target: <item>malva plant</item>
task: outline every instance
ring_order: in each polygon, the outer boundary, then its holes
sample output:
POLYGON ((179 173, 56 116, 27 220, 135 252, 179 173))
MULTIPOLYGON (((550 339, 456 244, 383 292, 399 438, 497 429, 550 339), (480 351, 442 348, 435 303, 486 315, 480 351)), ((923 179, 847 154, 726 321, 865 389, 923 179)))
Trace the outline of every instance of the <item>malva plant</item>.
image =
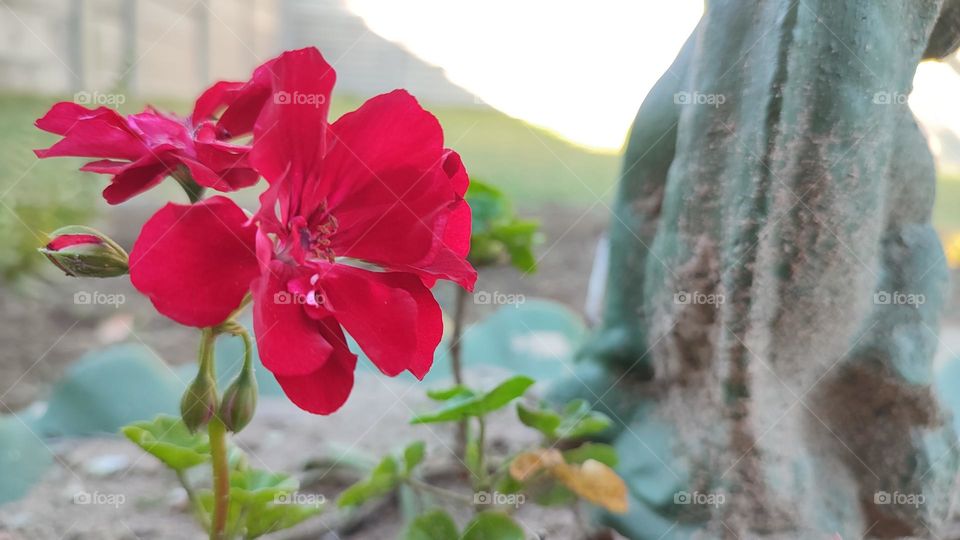
POLYGON ((441 278, 471 289, 477 274, 466 260, 470 235, 470 210, 463 198, 469 180, 458 154, 444 147, 440 123, 403 90, 376 97, 332 124, 326 120, 336 74, 314 47, 285 53, 256 69, 249 82, 220 82, 201 94, 190 117, 182 118, 152 109, 125 117, 106 107, 91 110, 73 103, 57 103, 36 125, 63 138, 37 157, 71 156, 93 158, 82 169, 112 176, 103 196, 111 205, 121 203, 172 177, 184 188, 192 204, 168 203, 147 220, 129 255, 101 232, 76 228, 58 231, 41 251, 69 275, 97 278, 128 273, 134 286, 148 296, 158 311, 177 322, 200 329, 199 368, 181 403, 182 423, 166 418, 127 427, 125 434, 177 472, 212 539, 249 538, 293 524, 313 513, 311 508, 274 504, 272 494, 291 490, 289 479, 250 469, 228 444, 227 433, 241 430, 252 418, 256 394, 251 338, 235 317, 251 303, 260 358, 294 404, 312 413, 329 414, 340 408, 351 392, 357 358, 346 346, 345 330, 385 375, 409 371, 421 379, 429 369, 442 333, 442 313, 429 288, 441 278), (247 348, 242 371, 224 392, 217 388, 212 350, 220 333, 241 337, 247 348), (225 193, 256 184, 261 176, 267 181, 259 210, 250 216, 226 196, 203 197, 207 189, 225 193), (188 469, 209 461, 212 465, 212 489, 198 492, 189 485, 188 469))

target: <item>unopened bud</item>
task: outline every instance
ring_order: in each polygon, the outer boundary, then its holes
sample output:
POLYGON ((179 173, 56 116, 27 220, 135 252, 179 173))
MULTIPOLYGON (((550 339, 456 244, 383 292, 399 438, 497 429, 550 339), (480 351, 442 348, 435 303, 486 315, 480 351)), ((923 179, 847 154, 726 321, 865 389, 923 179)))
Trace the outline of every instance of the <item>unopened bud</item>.
POLYGON ((195 432, 207 424, 215 412, 218 403, 215 380, 207 373, 200 373, 187 389, 183 395, 180 406, 182 419, 184 423, 191 432, 195 432))
POLYGON ((229 386, 224 393, 219 410, 219 418, 230 431, 235 433, 241 431, 252 419, 256 408, 258 393, 256 380, 249 371, 244 370, 229 386))
POLYGON ((74 225, 61 228, 50 234, 51 241, 40 250, 51 262, 70 276, 81 277, 114 277, 128 273, 128 254, 108 237, 100 232, 88 227, 74 225))

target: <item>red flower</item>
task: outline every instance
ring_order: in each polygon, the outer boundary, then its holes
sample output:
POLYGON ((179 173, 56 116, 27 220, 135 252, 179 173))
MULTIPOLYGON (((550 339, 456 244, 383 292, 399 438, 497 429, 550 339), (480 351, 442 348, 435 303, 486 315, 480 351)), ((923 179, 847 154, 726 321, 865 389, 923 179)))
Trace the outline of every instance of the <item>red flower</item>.
MULTIPOLYGON (((212 87, 201 95, 190 118, 183 118, 148 108, 144 112, 123 117, 111 108, 103 107, 92 110, 71 102, 56 103, 44 117, 36 121, 37 128, 62 136, 61 140, 49 148, 34 151, 39 158, 64 156, 102 158, 85 164, 80 170, 112 175, 111 183, 102 194, 110 204, 118 204, 153 187, 170 174, 183 180, 191 178, 202 186, 222 191, 231 191, 253 185, 260 177, 249 165, 247 158, 249 147, 225 142, 230 138, 243 135, 242 131, 228 132, 212 116, 242 95, 243 84, 222 82, 212 87)), ((237 117, 240 111, 233 111, 229 117, 237 117)))
POLYGON ((251 163, 271 185, 261 196, 261 208, 251 220, 227 198, 217 197, 192 206, 170 204, 146 223, 130 257, 133 285, 150 296, 159 311, 184 324, 207 327, 221 322, 237 307, 250 285, 254 300, 254 326, 261 359, 293 402, 307 411, 326 415, 341 407, 351 391, 356 358, 347 348, 344 331, 350 334, 379 369, 390 377, 407 370, 421 379, 429 369, 442 333, 442 314, 429 289, 437 279, 448 279, 472 290, 477 273, 465 260, 469 248, 470 210, 462 198, 469 180, 457 153, 444 148, 440 123, 404 91, 377 96, 330 125, 327 121, 328 103, 336 75, 315 48, 287 52, 260 70, 244 92, 256 96, 262 111, 255 121, 251 163))

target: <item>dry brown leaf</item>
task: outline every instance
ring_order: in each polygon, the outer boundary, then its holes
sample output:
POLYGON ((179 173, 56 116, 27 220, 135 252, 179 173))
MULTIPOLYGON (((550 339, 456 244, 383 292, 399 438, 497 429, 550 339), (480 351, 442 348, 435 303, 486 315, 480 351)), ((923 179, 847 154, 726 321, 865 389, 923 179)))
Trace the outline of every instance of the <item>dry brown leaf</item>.
POLYGON ((540 449, 519 454, 511 463, 509 471, 511 476, 518 481, 526 481, 544 469, 580 497, 615 513, 625 513, 628 507, 627 490, 625 483, 610 467, 591 458, 580 465, 566 463, 561 452, 555 449, 540 449))
POLYGON ((551 473, 572 491, 584 499, 616 513, 625 513, 628 507, 627 490, 625 483, 611 468, 600 462, 591 459, 578 466, 564 463, 550 469, 551 473))
POLYGON ((515 480, 524 481, 532 477, 543 469, 549 469, 565 463, 562 455, 557 449, 540 449, 534 451, 526 452, 519 455, 512 461, 509 470, 510 474, 515 480))

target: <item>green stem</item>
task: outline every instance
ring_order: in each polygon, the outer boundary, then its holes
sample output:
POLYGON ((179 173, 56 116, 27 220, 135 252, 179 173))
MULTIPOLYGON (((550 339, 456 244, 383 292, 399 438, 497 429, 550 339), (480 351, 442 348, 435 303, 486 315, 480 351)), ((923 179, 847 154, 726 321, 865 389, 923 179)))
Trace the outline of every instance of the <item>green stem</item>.
MULTIPOLYGON (((453 327, 449 350, 451 362, 451 369, 456 386, 464 383, 462 368, 462 352, 461 342, 466 309, 467 290, 458 286, 455 301, 453 327)), ((467 420, 465 419, 457 423, 454 448, 456 455, 462 462, 465 458, 468 435, 468 427, 467 420)))
MULTIPOLYGON (((229 507, 229 472, 227 452, 227 431, 219 417, 215 414, 210 420, 207 426, 212 459, 214 502, 210 531, 210 540, 226 540, 226 533, 227 515, 229 507)), ((218 330, 213 328, 204 328, 200 351, 200 369, 205 370, 212 379, 216 380, 216 369, 214 359, 215 342, 218 330)))
POLYGON ((427 483, 414 478, 407 478, 406 483, 415 490, 434 494, 446 499, 466 505, 473 505, 473 501, 469 496, 427 483))
POLYGON ((224 425, 216 415, 208 424, 208 431, 212 458, 213 474, 214 502, 212 525, 210 529, 210 540, 226 540, 225 533, 229 503, 229 475, 226 438, 226 430, 224 425))

